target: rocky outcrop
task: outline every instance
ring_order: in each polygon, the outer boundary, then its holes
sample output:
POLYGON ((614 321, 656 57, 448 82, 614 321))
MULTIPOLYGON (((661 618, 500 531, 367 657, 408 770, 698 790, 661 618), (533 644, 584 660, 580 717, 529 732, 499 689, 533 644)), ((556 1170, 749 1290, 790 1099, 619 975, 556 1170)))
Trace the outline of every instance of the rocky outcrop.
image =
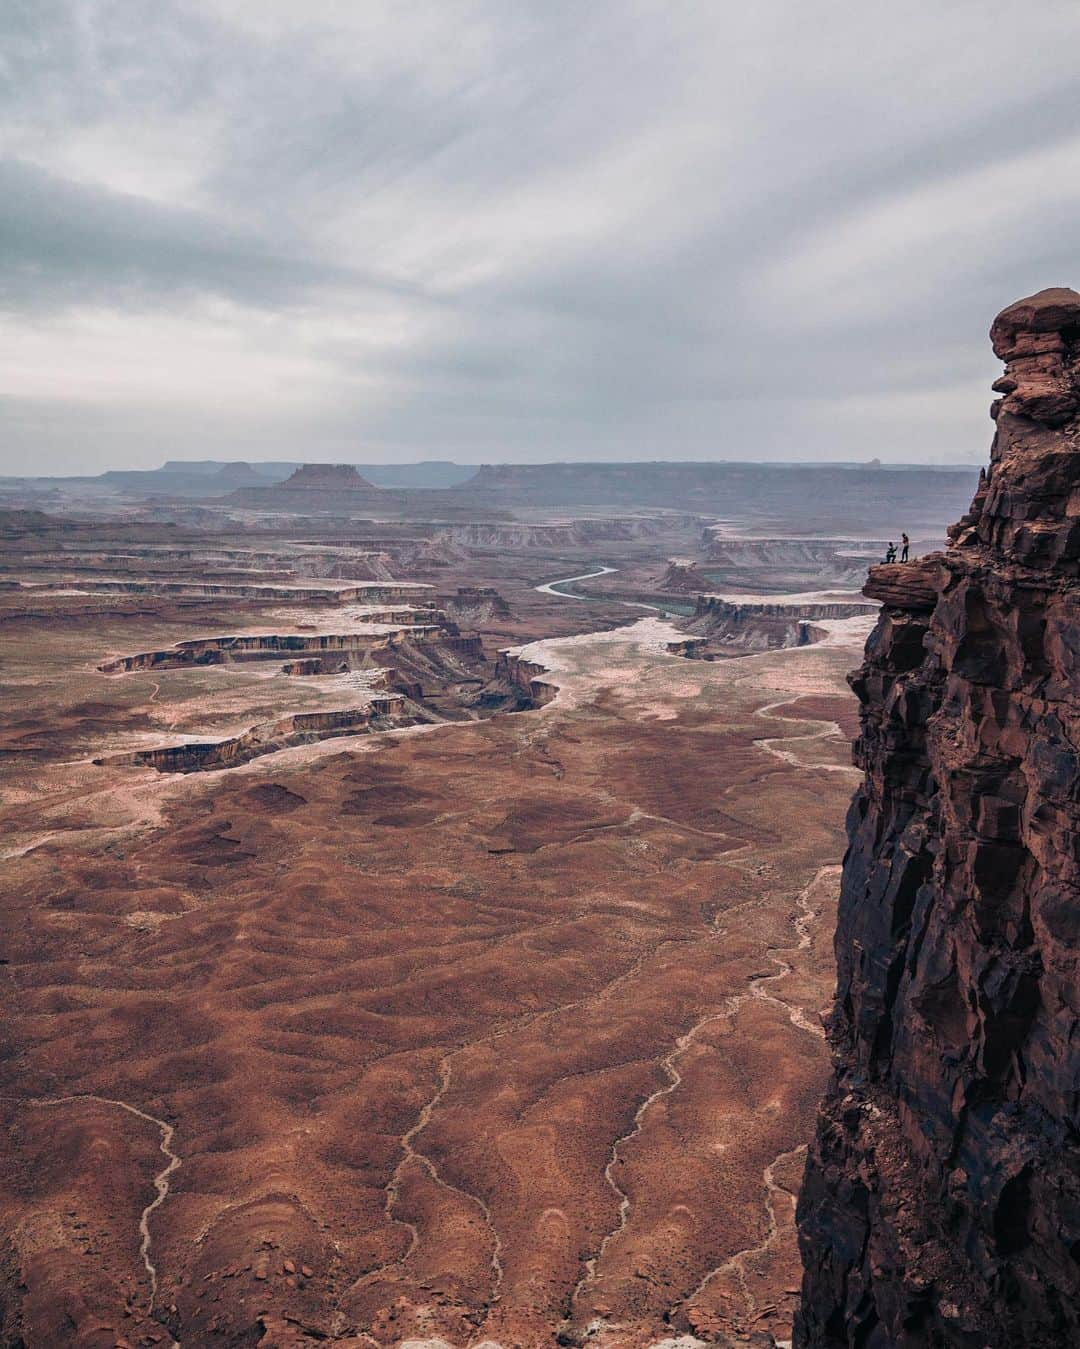
POLYGON ((457 622, 473 627, 493 620, 509 618, 511 614, 510 608, 504 597, 494 587, 466 586, 457 588, 455 592, 440 598, 440 603, 448 614, 457 622))
POLYGON ((281 673, 288 676, 297 677, 304 677, 343 673, 349 670, 348 662, 339 659, 328 661, 320 657, 295 660, 286 662, 281 666, 281 673))
POLYGON ((929 611, 935 607, 941 584, 940 570, 934 555, 902 564, 883 564, 872 567, 863 589, 864 594, 886 606, 914 611, 929 611))
POLYGON ((788 603, 769 601, 730 601, 718 595, 702 594, 697 596, 692 622, 711 621, 718 623, 737 626, 754 620, 767 618, 788 621, 792 619, 823 620, 843 619, 874 612, 876 605, 859 601, 803 601, 788 603))
POLYGON ((696 560, 672 558, 658 584, 658 591, 687 595, 692 595, 708 590, 709 579, 705 573, 699 569, 696 560))
POLYGON ((797 538, 786 537, 732 538, 724 536, 721 527, 712 527, 705 532, 704 542, 708 550, 707 562, 719 566, 739 569, 768 567, 778 569, 785 567, 810 568, 819 571, 839 568, 849 573, 864 559, 880 555, 882 545, 876 540, 797 538))
POLYGON ((265 486, 243 485, 221 500, 234 506, 284 514, 328 515, 347 520, 358 513, 380 518, 428 516, 432 520, 482 519, 499 512, 466 503, 450 489, 437 488, 377 486, 364 477, 352 465, 302 464, 284 481, 265 486))
MULTIPOLYGON (((213 741, 194 741, 130 751, 95 759, 93 764, 147 766, 163 773, 192 773, 233 768, 263 755, 332 738, 367 734, 427 722, 478 718, 539 707, 555 698, 558 688, 542 679, 545 667, 507 651, 499 653, 493 677, 486 678, 487 659, 478 635, 444 635, 429 641, 400 641, 378 653, 385 665, 367 671, 370 695, 361 706, 293 714, 255 725, 240 734, 213 741)), ((334 662, 313 658, 290 663, 282 669, 289 675, 335 674, 334 662)))
POLYGON ((275 508, 282 511, 318 514, 351 510, 376 511, 384 504, 383 490, 368 482, 352 465, 302 464, 286 480, 272 485, 243 485, 224 499, 237 505, 261 508, 275 508))
MULTIPOLYGON (((207 582, 240 585, 256 584, 255 598, 268 598, 263 587, 273 582, 291 583, 281 587, 284 598, 296 598, 295 591, 305 578, 342 579, 348 581, 393 581, 393 564, 388 551, 376 549, 298 547, 291 544, 280 550, 254 549, 142 547, 124 551, 64 549, 27 552, 19 559, 19 573, 58 572, 61 578, 52 585, 83 584, 100 576, 107 584, 121 581, 120 588, 136 591, 169 582, 169 578, 188 570, 190 576, 172 583, 177 592, 199 591, 207 582)), ((308 587, 314 597, 337 594, 334 587, 308 587)))
POLYGON ((715 659, 719 656, 808 645, 822 636, 823 630, 813 625, 815 621, 845 619, 873 613, 876 605, 855 601, 812 601, 795 603, 730 601, 718 595, 701 594, 696 597, 695 611, 688 620, 679 623, 692 637, 668 645, 668 651, 692 659, 715 659))
POLYGON ((805 1275, 796 1346, 929 1346, 1044 1349, 1080 1343, 1080 601, 1080 294, 1053 289, 1011 306, 993 323, 993 350, 1006 361, 990 465, 948 551, 909 567, 875 567, 866 591, 885 605, 852 685, 863 707, 854 760, 866 775, 852 803, 837 934, 838 989, 829 1029, 836 1069, 820 1114, 798 1212, 805 1275))
POLYGON ((713 588, 749 589, 765 583, 771 591, 806 591, 832 587, 848 590, 861 586, 868 563, 884 555, 885 541, 850 538, 818 538, 774 537, 732 538, 725 535, 725 526, 712 526, 704 532, 702 541, 707 556, 702 566, 713 588))
POLYGON ((522 706, 540 707, 550 702, 558 695, 558 686, 542 678, 548 673, 546 667, 523 657, 519 652, 508 649, 498 652, 495 670, 495 680, 521 692, 527 700, 522 706))

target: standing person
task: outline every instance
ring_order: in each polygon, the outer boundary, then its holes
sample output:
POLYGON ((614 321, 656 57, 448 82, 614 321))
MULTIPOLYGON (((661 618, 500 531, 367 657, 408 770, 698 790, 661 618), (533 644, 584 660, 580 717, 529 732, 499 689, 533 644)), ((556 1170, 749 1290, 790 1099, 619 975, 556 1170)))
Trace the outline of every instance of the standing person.
POLYGON ((906 533, 902 533, 901 538, 901 552, 900 561, 906 563, 909 559, 909 539, 906 533))

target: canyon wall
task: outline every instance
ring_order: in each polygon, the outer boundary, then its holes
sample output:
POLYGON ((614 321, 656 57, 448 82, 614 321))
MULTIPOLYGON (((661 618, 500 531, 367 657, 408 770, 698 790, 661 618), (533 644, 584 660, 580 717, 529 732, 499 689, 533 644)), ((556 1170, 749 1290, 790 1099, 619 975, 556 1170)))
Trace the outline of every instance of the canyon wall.
POLYGON ((842 619, 873 612, 877 605, 868 602, 850 601, 809 601, 789 602, 757 601, 745 602, 728 600, 719 595, 699 594, 696 598, 693 620, 711 620, 736 627, 761 619, 773 618, 783 620, 798 618, 810 620, 842 619))
POLYGON ((94 765, 115 764, 145 765, 163 773, 209 771, 238 766, 264 754, 331 738, 389 729, 396 724, 412 724, 405 716, 405 702, 401 695, 372 697, 363 707, 295 714, 257 725, 239 735, 217 741, 191 742, 118 754, 94 760, 94 765))
MULTIPOLYGON (((454 630, 413 641, 408 633, 396 632, 370 642, 361 664, 367 675, 365 700, 361 706, 295 713, 256 724, 237 734, 213 741, 193 741, 130 750, 93 759, 94 766, 119 764, 151 767, 162 773, 189 773, 232 768, 263 755, 332 738, 367 734, 427 722, 468 720, 543 706, 557 695, 557 687, 542 678, 547 669, 510 651, 500 652, 492 675, 480 635, 459 635, 454 630)), ((329 660, 320 655, 287 662, 280 667, 286 676, 327 675, 348 670, 360 635, 333 636, 329 660)), ((279 657, 291 641, 303 643, 307 638, 244 639, 278 642, 275 652, 279 657)), ((161 661, 155 666, 134 665, 128 668, 162 668, 161 661)), ((208 654, 220 659, 221 652, 213 648, 208 654)), ((146 657, 169 655, 158 651, 146 657)))
POLYGON ((692 658, 710 659, 719 654, 733 654, 803 646, 820 639, 824 630, 814 626, 815 621, 842 619, 873 613, 877 606, 866 602, 814 601, 793 603, 729 601, 715 594, 698 594, 694 612, 681 626, 692 635, 689 639, 668 645, 672 653, 692 658))
MULTIPOLYGON (((433 587, 424 583, 404 582, 369 582, 348 586, 319 586, 212 583, 197 581, 170 581, 148 578, 141 580, 94 580, 88 588, 94 592, 125 594, 195 595, 208 597, 239 598, 332 604, 355 603, 375 604, 400 602, 422 604, 432 600, 433 587)), ((80 584, 80 578, 73 575, 60 582, 43 584, 42 589, 80 584)))
POLYGON ((836 1070, 820 1112, 798 1213, 805 1274, 795 1346, 950 1346, 1039 1349, 1080 1343, 1080 987, 1076 962, 1080 943, 1080 607, 1080 294, 1053 289, 1017 303, 999 315, 990 333, 995 353, 1005 361, 991 460, 968 514, 951 531, 951 548, 907 566, 874 567, 864 592, 884 606, 852 685, 863 707, 854 760, 866 775, 852 802, 837 933, 838 989, 829 1029, 836 1070))
POLYGON ((103 674, 120 674, 143 670, 211 665, 258 660, 277 660, 288 654, 338 653, 354 657, 362 665, 370 658, 407 646, 422 650, 433 645, 441 651, 482 658, 481 638, 475 635, 461 636, 457 626, 439 610, 418 610, 402 614, 366 616, 378 624, 404 620, 406 627, 381 632, 360 630, 350 633, 229 635, 180 641, 171 648, 112 658, 97 666, 103 674))

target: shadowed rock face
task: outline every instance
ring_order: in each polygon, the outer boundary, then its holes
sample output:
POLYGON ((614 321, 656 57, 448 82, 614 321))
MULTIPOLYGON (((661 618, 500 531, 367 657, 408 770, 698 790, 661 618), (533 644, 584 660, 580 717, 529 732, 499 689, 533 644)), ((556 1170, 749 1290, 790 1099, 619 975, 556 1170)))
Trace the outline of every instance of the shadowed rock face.
POLYGON ((796 1346, 1055 1346, 1080 1343, 1080 1074, 1077 959, 1080 937, 1080 597, 1080 294, 1052 289, 1012 305, 992 325, 993 350, 1006 361, 991 461, 969 513, 953 530, 951 550, 910 567, 874 567, 865 592, 885 604, 852 683, 863 707, 854 760, 866 776, 852 803, 837 934, 838 990, 830 1030, 836 1072, 821 1109, 798 1215, 805 1274, 796 1346))

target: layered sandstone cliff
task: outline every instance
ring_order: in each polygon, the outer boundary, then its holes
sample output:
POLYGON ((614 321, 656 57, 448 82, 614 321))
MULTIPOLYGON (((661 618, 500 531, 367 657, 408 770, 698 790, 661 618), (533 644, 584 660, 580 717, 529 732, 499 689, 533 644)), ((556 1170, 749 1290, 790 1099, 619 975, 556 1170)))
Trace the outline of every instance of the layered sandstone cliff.
POLYGON ((994 350, 1008 365, 992 412, 997 423, 990 464, 968 515, 951 531, 951 548, 908 567, 874 567, 865 593, 884 605, 853 685, 863 707, 855 760, 866 776, 852 803, 837 936, 838 990, 830 1027, 836 1072, 822 1107, 798 1214, 805 1275, 796 1346, 1025 1346, 1029 1349, 1080 1343, 1080 883, 1080 294, 1050 289, 1005 309, 990 331, 994 350))
POLYGON ((688 658, 710 660, 747 653, 804 646, 821 639, 826 632, 814 623, 872 615, 878 606, 860 601, 730 601, 719 594, 697 594, 694 613, 677 624, 691 636, 668 644, 668 651, 688 658))

